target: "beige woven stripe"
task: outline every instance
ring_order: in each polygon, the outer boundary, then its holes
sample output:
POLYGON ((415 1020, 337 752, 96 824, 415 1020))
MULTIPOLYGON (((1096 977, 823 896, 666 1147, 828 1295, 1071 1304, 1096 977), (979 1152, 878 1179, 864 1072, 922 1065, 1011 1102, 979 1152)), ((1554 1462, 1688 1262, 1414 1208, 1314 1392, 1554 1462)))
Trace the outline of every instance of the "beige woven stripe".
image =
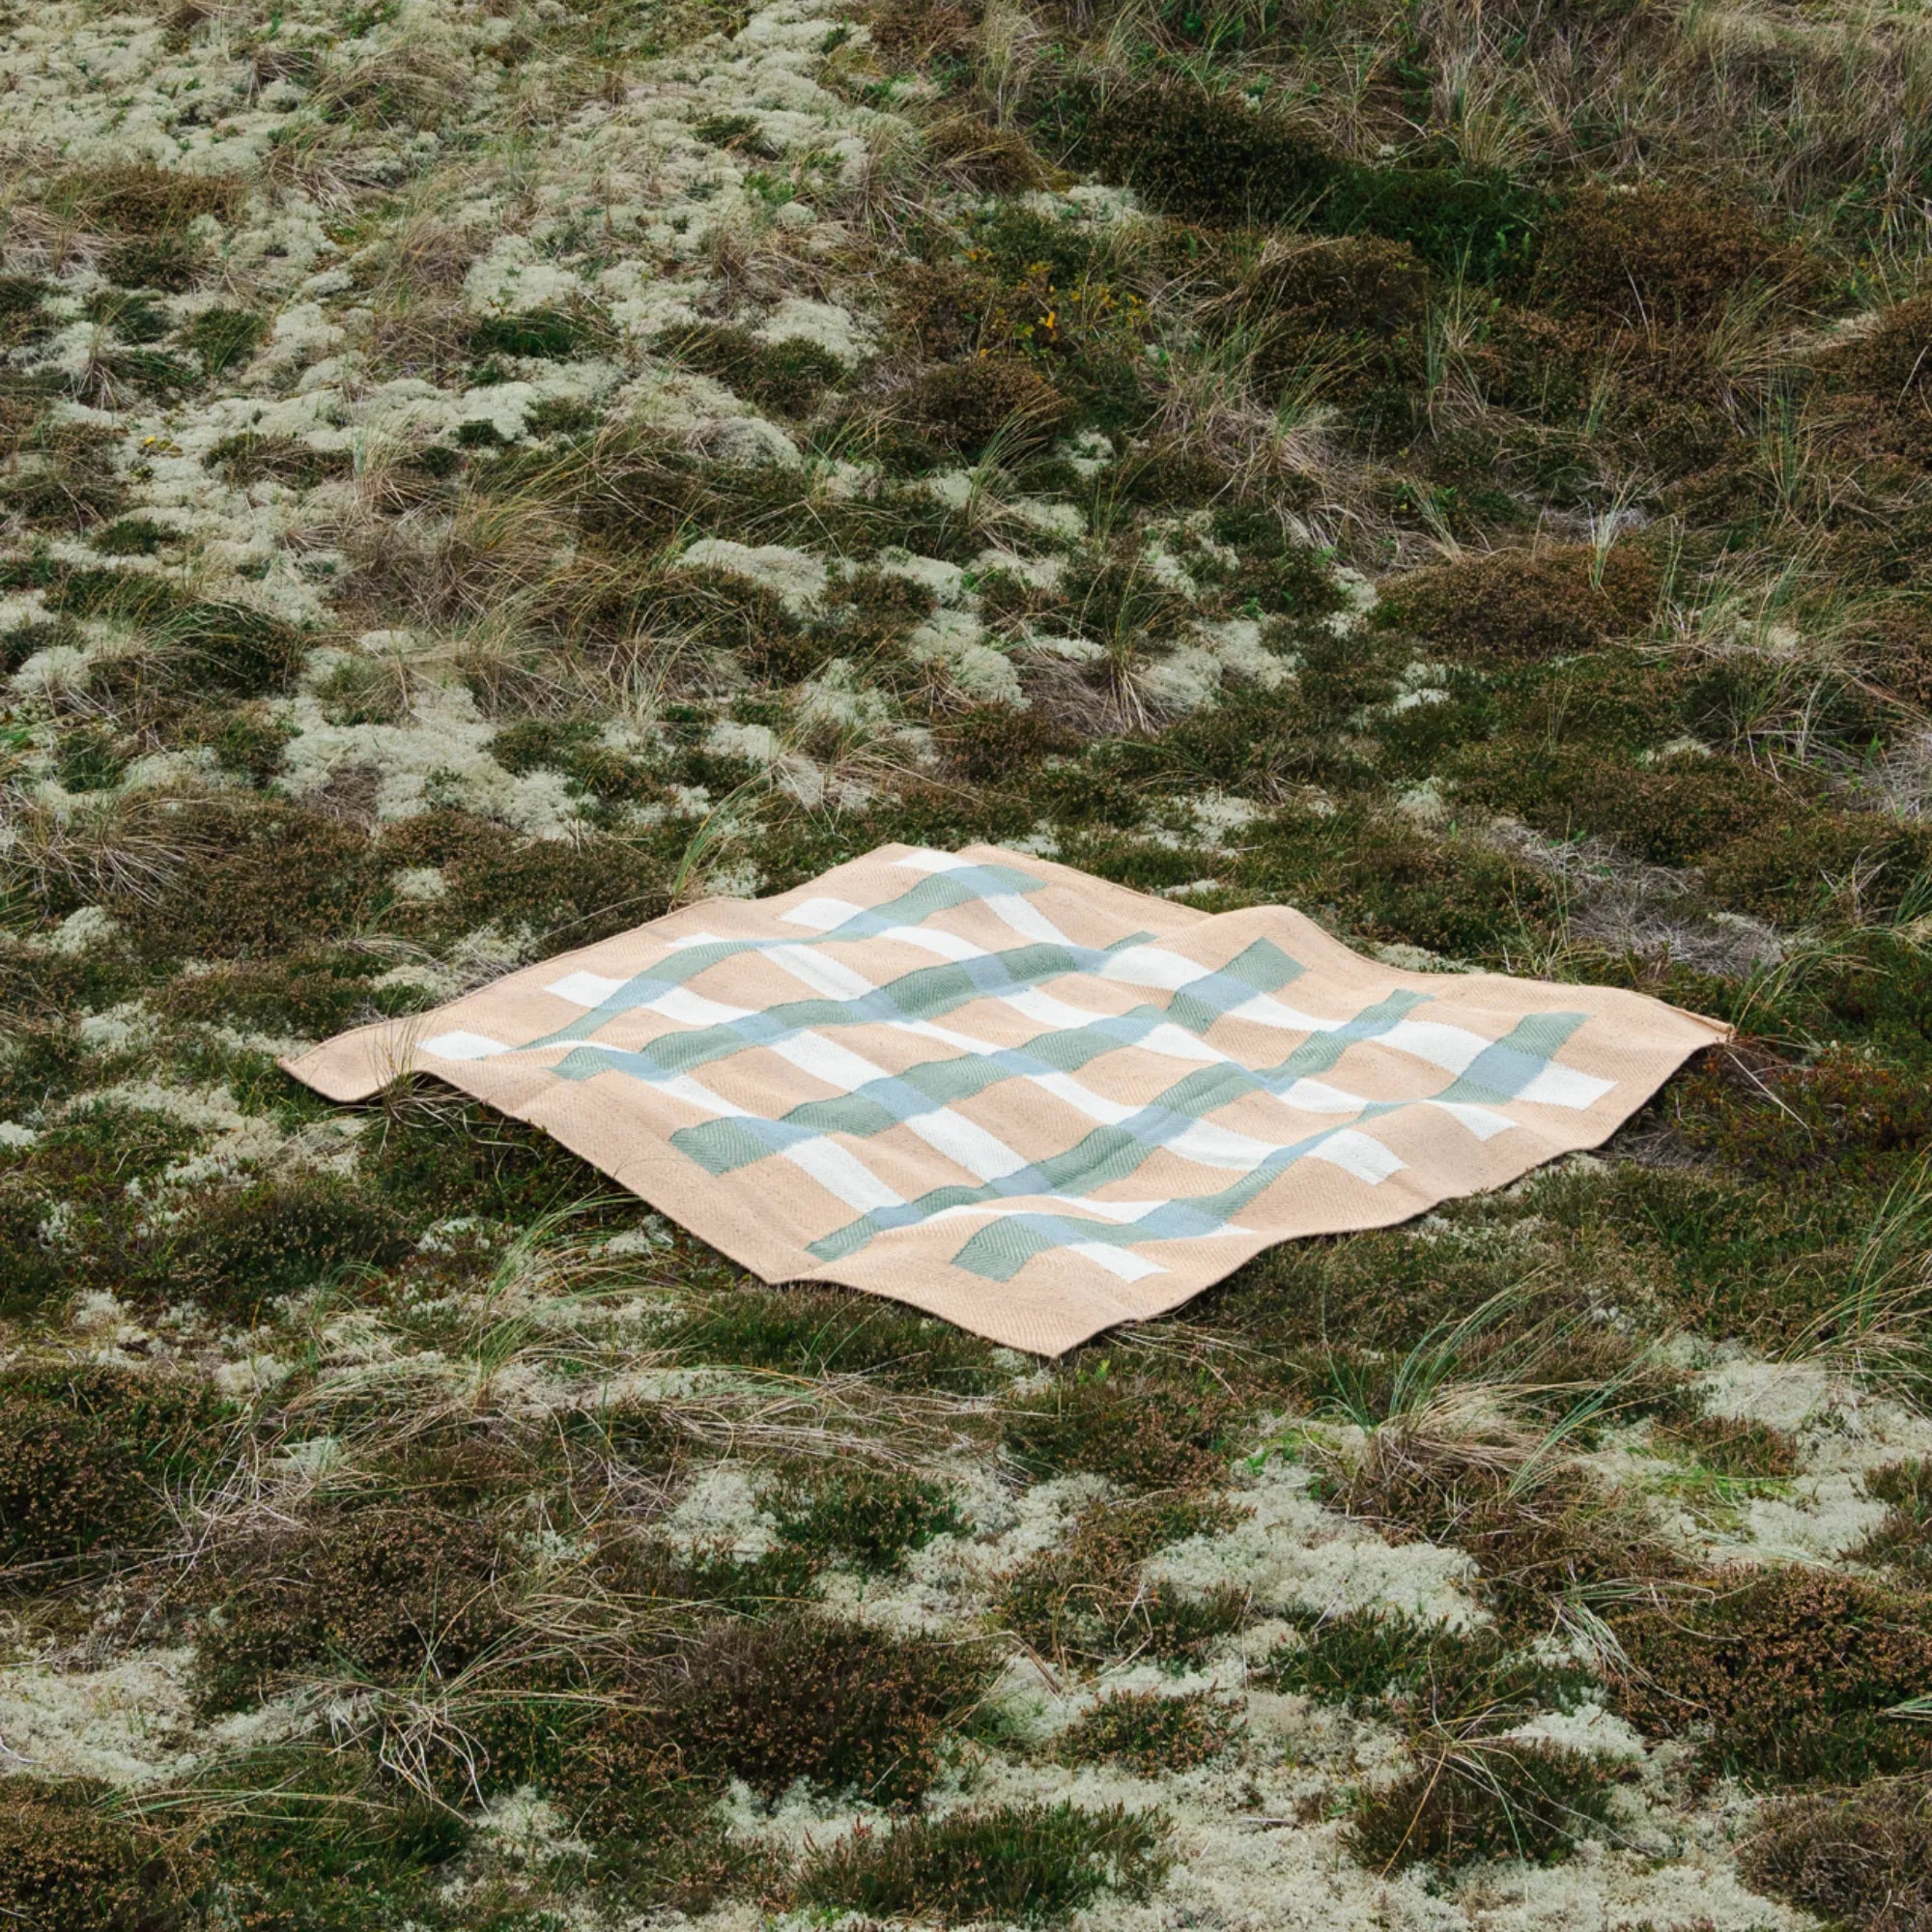
POLYGON ((1720 1024, 1618 989, 1399 971, 1356 955, 1287 908, 1207 915, 993 846, 945 856, 895 844, 766 901, 711 900, 501 980, 428 1014, 354 1031, 284 1065, 330 1099, 360 1101, 406 1074, 424 1071, 539 1127, 766 1281, 832 1281, 906 1302, 1010 1346, 1056 1354, 1107 1326, 1169 1311, 1277 1240, 1398 1223, 1448 1198, 1506 1184, 1542 1161, 1603 1143, 1690 1054, 1726 1037, 1720 1024))

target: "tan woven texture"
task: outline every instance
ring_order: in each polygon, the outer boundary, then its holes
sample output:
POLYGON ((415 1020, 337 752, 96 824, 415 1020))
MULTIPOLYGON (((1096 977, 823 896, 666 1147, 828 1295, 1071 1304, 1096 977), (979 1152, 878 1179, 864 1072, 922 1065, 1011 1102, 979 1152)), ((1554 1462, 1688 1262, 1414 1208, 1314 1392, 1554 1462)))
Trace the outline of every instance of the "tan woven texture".
POLYGON ((1266 907, 1210 916, 997 847, 943 853, 893 844, 768 900, 707 900, 571 954, 510 975, 428 1015, 352 1031, 284 1065, 326 1096, 355 1102, 412 1071, 433 1075, 548 1133, 764 1280, 834 1282, 905 1302, 1014 1348, 1056 1354, 1112 1324, 1167 1312, 1281 1239, 1396 1224, 1446 1199, 1502 1185, 1552 1157, 1601 1144, 1689 1055, 1725 1037, 1723 1026, 1632 993, 1489 976, 1401 972, 1352 953, 1293 910, 1266 907))

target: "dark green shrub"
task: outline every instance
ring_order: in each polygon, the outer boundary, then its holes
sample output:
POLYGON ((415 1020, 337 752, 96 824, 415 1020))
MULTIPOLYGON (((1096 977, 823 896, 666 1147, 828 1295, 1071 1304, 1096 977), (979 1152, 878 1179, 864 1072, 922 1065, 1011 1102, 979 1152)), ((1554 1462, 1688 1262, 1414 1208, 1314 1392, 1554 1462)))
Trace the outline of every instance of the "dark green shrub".
POLYGON ((1498 1740, 1448 1746, 1433 1750, 1396 1783, 1373 1794, 1357 1813, 1348 1833, 1349 1849, 1358 1862, 1378 1873, 1425 1862, 1444 1872, 1480 1859, 1511 1859, 1548 1864, 1565 1858, 1577 1842, 1607 1823, 1609 1774, 1599 1761, 1562 1746, 1498 1740))
POLYGON ((841 360, 817 344, 795 338, 767 344, 741 328, 715 325, 675 335, 665 344, 685 365, 717 379, 745 399, 782 415, 799 417, 810 412, 827 387, 837 384, 845 373, 841 360))
POLYGON ((64 1563, 101 1549, 141 1546, 166 1528, 168 1488, 213 1457, 218 1443, 223 1406, 202 1385, 164 1375, 90 1364, 57 1369, 14 1369, 0 1372, 0 1566, 64 1563))
POLYGON ((156 343, 165 336, 169 327, 168 318, 146 295, 116 292, 104 292, 90 298, 84 308, 89 318, 113 333, 123 343, 143 345, 156 343))
POLYGON ((1867 1473, 1862 1484, 1867 1496, 1888 1506, 1886 1519, 1852 1554, 1860 1563, 1893 1566, 1918 1584, 1932 1579, 1932 1463, 1913 1457, 1867 1473))
POLYGON ((1228 1502, 1181 1499, 1150 1499, 1127 1503, 1098 1503, 1082 1516, 1065 1546, 1030 1556, 1004 1579, 996 1608, 1004 1626, 1043 1656, 1098 1660, 1132 1653, 1171 1660, 1197 1658, 1215 1640, 1239 1628, 1248 1611, 1244 1594, 1229 1585, 1192 1596, 1166 1579, 1146 1586, 1139 1576, 1142 1563, 1166 1546, 1230 1527, 1241 1518, 1228 1502))
POLYGON ((895 1385, 937 1387, 960 1394, 984 1394, 1005 1379, 987 1344, 954 1327, 872 1297, 810 1289, 773 1290, 750 1283, 697 1306, 664 1338, 667 1349, 685 1361, 732 1363, 803 1377, 849 1375, 878 1378, 895 1385))
POLYGON ((1103 1475, 1122 1488, 1146 1490, 1195 1489, 1225 1474, 1228 1452, 1222 1441, 1236 1415, 1235 1404, 1219 1386, 1191 1387, 1126 1376, 1062 1380, 1003 1417, 1003 1442, 1007 1452, 1033 1475, 1083 1472, 1103 1475))
POLYGON ((1118 497, 1122 501, 1170 508, 1187 508, 1211 502, 1234 488, 1234 473, 1212 454, 1181 444, 1153 442, 1134 449, 1117 465, 1109 479, 1118 497))
POLYGON ((532 359, 567 359, 587 345, 588 330, 581 320, 556 310, 541 310, 516 315, 489 317, 478 322, 470 331, 470 351, 482 357, 497 354, 532 359))
POLYGON ((1187 1772, 1223 1755, 1240 1739, 1240 1724, 1231 1708, 1207 1691, 1170 1697, 1157 1691, 1115 1691, 1098 1701, 1055 1739, 1053 1755, 1065 1762, 1076 1764, 1116 1761, 1141 1776, 1153 1777, 1165 1772, 1187 1772))
POLYGON ((412 1009, 411 989, 399 987, 371 988, 372 963, 366 952, 304 948, 274 959, 242 962, 170 980, 155 999, 157 1009, 171 1016, 214 1025, 226 1024, 307 1039, 322 1039, 375 1012, 397 1013, 412 1009))
POLYGON ((1074 160, 1133 188, 1155 207, 1184 219, 1229 227, 1280 223, 1293 217, 1328 234, 1369 234, 1409 245, 1418 257, 1444 271, 1481 281, 1522 276, 1531 263, 1548 197, 1504 177, 1446 167, 1370 167, 1347 158, 1240 93, 1209 91, 1187 79, 1173 77, 1106 92, 1091 84, 1074 85, 1041 107, 1042 123, 1067 146, 1074 160))
MULTIPOLYGON (((118 516, 128 497, 119 472, 118 438, 91 424, 71 423, 37 426, 21 453, 35 459, 30 467, 22 464, 0 491, 0 502, 30 524, 60 529, 84 529, 118 516)), ((65 605, 66 597, 49 598, 48 602, 65 605)), ((59 567, 49 566, 48 577, 59 567)))
POLYGON ((1626 1716, 1653 1736, 1708 1727, 1697 1756, 1702 1767, 1764 1785, 1859 1781, 1872 1776, 1932 1769, 1932 1740, 1922 1726, 1889 1715, 1893 1707, 1922 1694, 1932 1676, 1932 1600, 1834 1572, 1794 1568, 1725 1573, 1711 1579, 1711 1596, 1614 1619, 1630 1664, 1617 1687, 1626 1716))
POLYGON ((1528 1473, 1476 1445, 1412 1442, 1399 1427, 1376 1431, 1359 1460, 1335 1475, 1332 1500, 1350 1515, 1371 1520, 1389 1541, 1422 1540, 1465 1550, 1483 1572, 1483 1592, 1505 1636, 1517 1641, 1548 1630, 1552 1605, 1581 1587, 1673 1576, 1678 1565, 1640 1500, 1604 1490, 1585 1470, 1555 1461, 1528 1473))
POLYGON ((1918 1932, 1932 1920, 1932 1799, 1922 1781, 1879 1783, 1855 1792, 1790 1800, 1770 1808, 1741 1851, 1740 1868, 1750 1887, 1852 1932, 1918 1932))
POLYGON ((928 61, 938 64, 968 61, 976 48, 975 33, 983 14, 982 0, 884 0, 870 17, 869 28, 872 43, 886 57, 903 66, 928 61))
POLYGON ((1880 1065, 1863 1055, 1834 1045, 1807 1065, 1794 1066, 1777 1060, 1762 1065, 1753 1051, 1715 1058, 1692 1072, 1681 1093, 1679 1117, 1686 1139, 1694 1150, 1717 1156, 1729 1167, 1765 1178, 1784 1178, 1804 1169, 1828 1170, 1846 1181, 1884 1182, 1932 1139, 1932 1095, 1918 1076, 1880 1065))
POLYGON ((109 789, 117 783, 128 766, 111 729, 97 725, 72 728, 60 736, 54 768, 61 783, 70 792, 80 793, 109 789))
MULTIPOLYGON (((384 1116, 361 1142, 360 1174, 406 1228, 459 1213, 524 1224, 564 1207, 582 1210, 594 1199, 609 1204, 607 1225, 622 1225, 630 1210, 612 1201, 609 1181, 547 1133, 426 1082, 392 1090, 384 1116)), ((586 1230, 600 1225, 600 1215, 584 1210, 574 1225, 586 1230)))
POLYGON ((196 862, 159 893, 116 903, 137 947, 152 958, 241 958, 271 954, 302 942, 347 938, 358 924, 372 886, 366 833, 345 820, 279 804, 261 803, 184 821, 184 841, 196 862))
POLYGON ((947 116, 926 126, 923 137, 926 154, 945 171, 946 177, 983 194, 1011 194, 1042 185, 1042 164, 1018 130, 1000 127, 977 114, 961 113, 947 116))
POLYGON ((68 1273, 61 1252, 42 1236, 47 1220, 45 1202, 39 1188, 0 1191, 0 1320, 22 1320, 59 1293, 68 1273))
POLYGON ((654 1916, 668 1912, 696 1917, 727 1899, 762 1898, 777 1907, 786 1895, 784 1865, 765 1847, 734 1835, 717 1806, 715 1786, 700 1780, 666 1781, 661 1771, 640 1780, 631 1776, 628 1759, 611 1763, 597 1756, 595 1736, 553 1786, 570 1806, 576 1830, 597 1841, 593 1874, 617 1899, 654 1916))
POLYGON ((1042 1923, 1065 1918, 1108 1891, 1143 1898, 1161 1882, 1173 1861, 1165 1849, 1166 1824, 1156 1813, 1131 1813, 1119 1806, 1098 1813, 1065 1804, 1010 1806, 980 1813, 955 1813, 940 1820, 915 1819, 879 1833, 865 1824, 813 1859, 800 1878, 800 1896, 810 1903, 898 1918, 936 1918, 949 1923, 991 1919, 1042 1923))
MULTIPOLYGON (((198 355, 205 376, 215 378, 249 355, 269 332, 269 318, 255 311, 214 306, 196 315, 182 334, 182 345, 198 355)), ((246 440, 242 438, 230 438, 223 442, 246 440)), ((345 469, 347 465, 347 452, 342 452, 345 469)))
POLYGON ((1252 892, 1293 904, 1333 909, 1329 916, 1370 941, 1409 943, 1456 959, 1492 956, 1557 910, 1547 874, 1474 839, 1435 836, 1405 818, 1347 810, 1322 817, 1287 810, 1258 829, 1252 856, 1243 869, 1242 884, 1252 892))
POLYGON ((1052 434, 1065 413, 1065 403, 1054 386, 1021 360, 999 356, 987 356, 928 371, 901 394, 900 405, 908 418, 937 444, 965 456, 977 456, 1002 432, 1016 443, 1037 441, 1052 434))
POLYGON ((1923 829, 1883 812, 1821 811, 1744 836, 1711 854, 1703 869, 1711 896, 1730 907, 1783 923, 1801 923, 1825 908, 1856 879, 1860 910, 1881 915, 1895 911, 1904 896, 1932 869, 1932 841, 1923 829))
POLYGON ((1682 753, 1641 763, 1606 748, 1582 745, 1557 747, 1513 735, 1474 747, 1456 761, 1459 797, 1517 815, 1532 825, 1561 838, 1592 834, 1611 839, 1628 857, 1667 867, 1690 864, 1754 833, 1766 835, 1803 806, 1797 781, 1729 757, 1682 753))
POLYGON ((1705 1467, 1723 1477, 1776 1481, 1795 1475, 1803 1463, 1798 1442, 1789 1433, 1754 1419, 1705 1415, 1672 1424, 1657 1433, 1655 1439, 1663 1450, 1687 1452, 1705 1467))
POLYGON ((1883 310, 1873 325, 1821 358, 1821 366, 1827 371, 1834 386, 1894 405, 1905 403, 1932 389, 1932 295, 1919 295, 1883 310))
POLYGON ((239 176, 162 167, 150 161, 102 164, 70 171, 57 185, 57 193, 96 228, 132 235, 150 236, 177 230, 204 215, 231 220, 247 187, 239 176))
MULTIPOLYGON (((0 276, 0 351, 25 346, 43 338, 49 332, 49 322, 43 311, 44 297, 52 291, 52 285, 28 276, 0 276)), ((1 413, 0 422, 10 431, 15 431, 15 425, 1 413)))
POLYGON ((893 319, 897 337, 934 362, 955 362, 975 355, 999 338, 998 320, 1004 302, 1000 281, 977 265, 943 261, 908 264, 893 280, 891 292, 895 305, 893 319))
POLYGON ((1550 203, 1546 193, 1494 173, 1467 172, 1449 166, 1371 168, 1351 164, 1340 170, 1320 212, 1321 226, 1337 233, 1360 232, 1407 245, 1421 261, 1444 274, 1485 284, 1527 279, 1550 203))
POLYGON ((226 438, 215 443, 203 461, 234 485, 242 486, 261 480, 274 480, 300 489, 309 489, 325 480, 348 475, 353 466, 350 451, 321 449, 291 436, 263 436, 250 431, 226 438))
POLYGON ((1292 331, 1298 339, 1316 335, 1351 339, 1392 340, 1414 330, 1426 317, 1429 271, 1411 248, 1400 242, 1366 236, 1296 242, 1282 253, 1264 257, 1229 298, 1230 312, 1258 327, 1292 331))
POLYGON ((263 611, 244 606, 214 603, 192 603, 182 608, 168 620, 164 636, 197 683, 242 699, 284 693, 303 664, 310 642, 300 632, 263 611))
POLYGON ((187 1292, 214 1315, 242 1322, 256 1320, 264 1302, 322 1284, 344 1269, 380 1270, 393 1265, 413 1249, 407 1220, 392 1208, 335 1177, 304 1176, 261 1181, 212 1195, 173 1229, 148 1270, 153 1288, 187 1292))
POLYGON ((0 635, 0 674, 10 675, 42 650, 71 639, 71 626, 64 627, 57 620, 23 623, 0 635))
POLYGON ((1537 660, 1584 652, 1645 626, 1662 589, 1657 567, 1647 554, 1630 545, 1616 545, 1601 555, 1588 546, 1493 552, 1414 571, 1383 583, 1379 622, 1414 633, 1431 649, 1478 659, 1537 660))
POLYGON ((1638 329, 1706 324, 1716 319, 1729 298, 1756 283, 1797 297, 1816 282, 1817 274, 1799 248, 1774 235, 1751 210, 1709 200, 1682 185, 1647 184, 1632 188, 1587 188, 1574 197, 1548 223, 1539 267, 1539 290, 1547 304, 1560 312, 1638 329))
POLYGON ((1072 158, 1109 179, 1128 184, 1152 206, 1186 219, 1234 226, 1275 221, 1315 206, 1342 172, 1342 163, 1322 146, 1237 94, 1212 94, 1190 81, 1167 78, 1143 87, 1101 92, 1096 88, 1071 89, 1050 107, 1072 145, 1072 158))
POLYGON ((705 144, 750 154, 764 159, 777 159, 782 151, 763 136, 760 123, 755 115, 739 113, 709 117, 695 124, 692 130, 695 137, 705 144))
POLYGON ((0 1779, 0 1919, 26 1932, 167 1932, 182 1922, 191 1885, 187 1871, 178 1871, 165 1841, 157 1832, 113 1815, 108 1788, 88 1779, 53 1784, 18 1775, 0 1779))
POLYGON ((208 249, 181 235, 164 233, 127 241, 110 249, 102 261, 102 271, 108 282, 125 289, 148 289, 179 294, 192 288, 206 269, 208 249))
POLYGON ((943 738, 949 756, 962 777, 976 783, 994 783, 1017 779, 1051 755, 1064 755, 1078 749, 1079 742, 1071 732, 1035 709, 1020 710, 1007 704, 987 704, 972 707, 948 721, 943 738))
POLYGON ((939 1535, 963 1533, 967 1525, 947 1487, 905 1470, 824 1461, 793 1465, 763 1492, 762 1501, 775 1520, 780 1540, 815 1562, 838 1560, 871 1572, 890 1574, 903 1569, 906 1557, 939 1535))
POLYGON ((330 1512, 306 1525, 294 1542, 271 1543, 238 1579, 200 1641, 197 1671, 199 1705, 209 1715, 244 1708, 304 1675, 344 1674, 383 1685, 447 1684, 500 1645, 513 1630, 499 1585, 505 1557, 497 1529, 487 1523, 399 1501, 330 1512))
POLYGON ((669 1747, 688 1768, 740 1779, 770 1800, 801 1779, 827 1792, 849 1792, 885 1804, 916 1804, 937 1776, 943 1729, 965 1713, 984 1679, 989 1661, 974 1647, 905 1640, 845 1622, 798 1614, 717 1622, 652 1690, 657 1712, 642 1727, 659 1753, 669 1747))
POLYGON ((187 1787, 189 1797, 199 1784, 213 1790, 202 1834, 215 1882, 204 1890, 196 1932, 212 1918, 242 1932, 370 1932, 370 1927, 434 1923, 448 1861, 465 1845, 467 1827, 453 1805, 425 1798, 354 1744, 318 1738, 226 1753, 187 1787), (243 1804, 228 1798, 238 1787, 251 1794, 243 1804))
POLYGON ((90 547, 101 554, 113 556, 152 555, 164 545, 179 540, 179 532, 142 517, 124 518, 93 533, 89 539, 90 547))
POLYGON ((1493 1723, 1503 1713, 1527 1716, 1540 1709, 1572 1705, 1592 1693, 1596 1682, 1581 1671, 1551 1666, 1512 1649, 1492 1625, 1460 1631, 1390 1610, 1364 1609, 1327 1618, 1305 1616, 1303 1641, 1278 1649, 1266 1660, 1265 1676, 1278 1688, 1342 1706, 1355 1715, 1395 1707, 1411 1719, 1442 1723, 1477 1715, 1493 1723))

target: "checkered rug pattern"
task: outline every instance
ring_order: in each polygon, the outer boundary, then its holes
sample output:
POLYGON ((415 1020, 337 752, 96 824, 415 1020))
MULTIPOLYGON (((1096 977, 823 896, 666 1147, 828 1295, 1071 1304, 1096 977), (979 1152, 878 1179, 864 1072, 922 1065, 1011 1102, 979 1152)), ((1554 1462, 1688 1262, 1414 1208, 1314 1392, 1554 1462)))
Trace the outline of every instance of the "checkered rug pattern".
POLYGON ((1208 915, 1033 857, 982 845, 952 853, 893 844, 769 900, 706 900, 572 954, 512 974, 428 1015, 357 1029, 284 1065, 337 1101, 364 1100, 406 1074, 428 1073, 545 1130, 766 1281, 838 1282, 909 1303, 1013 1347, 1055 1354, 1116 1322, 1165 1313, 1278 1240, 1392 1224, 1606 1139, 1690 1054, 1725 1037, 1722 1026, 1635 994, 1489 976, 1404 972, 1354 953, 1284 907, 1208 915))

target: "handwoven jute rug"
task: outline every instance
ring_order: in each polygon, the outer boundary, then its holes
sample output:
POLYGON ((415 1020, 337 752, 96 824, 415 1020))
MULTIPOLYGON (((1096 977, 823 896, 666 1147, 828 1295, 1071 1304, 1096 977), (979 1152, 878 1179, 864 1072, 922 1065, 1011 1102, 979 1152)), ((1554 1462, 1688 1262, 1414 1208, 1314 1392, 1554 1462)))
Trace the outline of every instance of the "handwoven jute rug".
POLYGON ((428 1015, 354 1030, 284 1065, 329 1098, 360 1101, 407 1071, 425 1071, 547 1132, 767 1282, 832 1281, 908 1303, 1012 1347, 1056 1354, 1112 1324, 1170 1311, 1266 1246, 1290 1237, 1389 1225, 1606 1139, 1690 1054, 1725 1037, 1723 1026, 1632 993, 1489 976, 1405 973, 1353 954, 1294 911, 1268 907, 1211 916, 988 845, 950 854, 892 844, 767 900, 707 900, 560 958, 512 974, 428 1015))

